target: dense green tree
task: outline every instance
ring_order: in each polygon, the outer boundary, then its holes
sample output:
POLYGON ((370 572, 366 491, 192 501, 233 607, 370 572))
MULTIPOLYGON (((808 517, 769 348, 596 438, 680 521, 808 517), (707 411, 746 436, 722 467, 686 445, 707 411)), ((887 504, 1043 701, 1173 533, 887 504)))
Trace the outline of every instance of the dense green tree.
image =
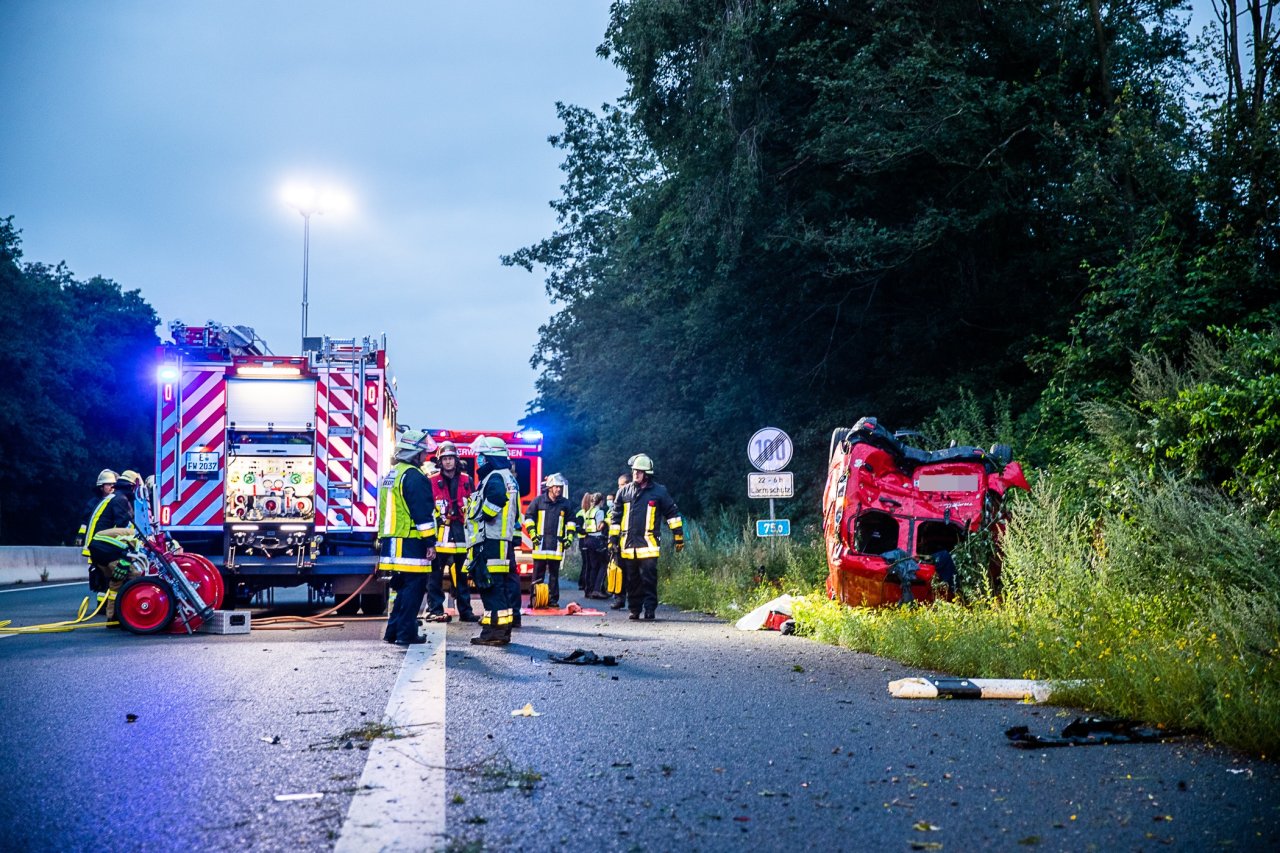
POLYGON ((117 283, 98 277, 79 282, 64 265, 23 264, 19 232, 10 217, 0 219, 0 300, 7 309, 6 362, 0 393, 0 499, 0 544, 69 544, 80 524, 97 472, 104 467, 149 471, 154 457, 154 387, 152 374, 158 317, 137 291, 123 291, 117 283))
POLYGON ((655 454, 663 478, 691 508, 742 501, 743 447, 753 430, 768 423, 786 428, 799 440, 798 483, 819 485, 830 429, 871 413, 893 426, 914 422, 965 390, 1002 390, 1019 409, 1033 405, 1044 385, 1026 360, 1065 340, 1096 268, 1108 268, 1153 227, 1149 210, 1167 192, 1178 220, 1193 216, 1195 202, 1180 171, 1186 125, 1178 87, 1186 48, 1174 0, 1091 3, 942 2, 910 6, 879 2, 617 1, 601 52, 627 72, 627 91, 600 114, 562 107, 566 130, 551 141, 567 153, 557 233, 506 260, 547 270, 548 291, 562 307, 545 329, 534 363, 544 371, 530 419, 566 440, 550 446, 553 464, 588 482, 610 481, 631 452, 655 454))

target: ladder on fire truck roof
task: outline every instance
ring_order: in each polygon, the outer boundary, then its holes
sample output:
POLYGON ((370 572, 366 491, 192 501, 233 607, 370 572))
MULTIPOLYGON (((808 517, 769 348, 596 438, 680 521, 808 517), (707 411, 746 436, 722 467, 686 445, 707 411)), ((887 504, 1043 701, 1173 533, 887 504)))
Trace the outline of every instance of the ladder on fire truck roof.
POLYGON ((354 373, 353 393, 346 395, 337 393, 333 382, 327 383, 325 399, 329 441, 325 462, 328 485, 327 528, 329 532, 350 532, 355 525, 356 498, 363 486, 361 473, 365 450, 365 432, 363 426, 363 405, 367 364, 376 363, 376 354, 385 347, 385 339, 364 338, 359 343, 355 338, 337 339, 326 337, 304 340, 304 349, 315 367, 327 367, 329 372, 354 373), (334 438, 350 438, 351 455, 347 457, 333 457, 334 438), (334 426, 334 420, 349 422, 351 426, 334 426))
POLYGON ((313 366, 321 363, 362 362, 374 362, 378 352, 385 349, 385 335, 377 338, 368 336, 359 341, 354 338, 309 337, 303 340, 303 352, 312 360, 313 366))

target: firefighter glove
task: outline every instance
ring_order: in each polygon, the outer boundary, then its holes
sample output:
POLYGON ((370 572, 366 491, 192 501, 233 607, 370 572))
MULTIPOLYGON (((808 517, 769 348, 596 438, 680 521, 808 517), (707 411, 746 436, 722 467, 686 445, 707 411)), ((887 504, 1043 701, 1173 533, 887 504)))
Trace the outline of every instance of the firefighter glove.
POLYGON ((683 533, 677 532, 674 535, 674 548, 677 553, 683 551, 685 544, 683 533))
POLYGON ((112 579, 116 581, 122 581, 127 578, 132 564, 127 560, 121 559, 112 564, 112 579))

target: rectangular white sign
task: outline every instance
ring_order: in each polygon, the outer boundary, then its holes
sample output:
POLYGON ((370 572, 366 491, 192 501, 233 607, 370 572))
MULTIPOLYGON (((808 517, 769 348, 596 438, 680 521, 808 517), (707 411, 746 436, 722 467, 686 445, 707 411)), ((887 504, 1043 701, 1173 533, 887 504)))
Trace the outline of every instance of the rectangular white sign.
POLYGON ((794 496, 793 473, 785 470, 785 472, 755 473, 748 473, 748 498, 790 498, 794 496))

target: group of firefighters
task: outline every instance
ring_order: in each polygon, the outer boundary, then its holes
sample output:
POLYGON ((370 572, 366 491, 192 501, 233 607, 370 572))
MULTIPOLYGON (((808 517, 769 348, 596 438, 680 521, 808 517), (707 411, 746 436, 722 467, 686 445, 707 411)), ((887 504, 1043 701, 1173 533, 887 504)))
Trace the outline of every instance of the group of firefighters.
MULTIPOLYGON (((567 546, 582 536, 583 570, 579 584, 589 597, 606 597, 604 557, 622 579, 613 583, 613 610, 629 607, 631 620, 654 620, 657 603, 657 564, 660 553, 659 522, 664 520, 673 533, 675 550, 683 550, 683 527, 678 508, 666 489, 653 479, 654 463, 645 453, 630 457, 631 479, 620 478, 620 487, 606 511, 601 495, 588 496, 575 514, 566 494, 568 485, 562 474, 552 474, 522 517, 519 486, 503 439, 482 435, 470 446, 476 460, 475 484, 460 466, 457 446, 448 440, 437 444, 427 432, 412 430, 401 433, 395 445, 395 465, 379 484, 379 571, 391 573, 391 587, 397 592, 383 640, 403 647, 425 642, 418 629, 419 612, 426 601, 425 621, 447 621, 443 578, 450 577, 460 621, 480 623, 481 631, 472 644, 500 646, 510 643, 512 629, 521 625, 521 591, 515 555, 523 533, 531 541, 534 573, 529 605, 559 607, 559 571, 567 546), (481 594, 482 614, 474 614, 469 590, 472 583, 481 594)), ((105 593, 106 621, 115 622, 116 595, 127 580, 142 573, 130 557, 138 551, 139 539, 153 534, 144 480, 136 471, 101 471, 80 537, 92 590, 105 593)))
MULTIPOLYGON (((480 634, 470 640, 474 645, 505 646, 521 623, 521 593, 515 554, 523 532, 532 541, 534 572, 530 606, 559 606, 559 569, 567 546, 577 537, 605 539, 609 565, 621 571, 622 585, 613 609, 629 607, 631 620, 654 620, 657 603, 657 565, 660 552, 659 519, 672 530, 675 550, 683 550, 683 527, 678 508, 666 489, 653 479, 653 461, 643 453, 630 458, 631 480, 619 490, 605 519, 594 505, 575 514, 567 497, 567 483, 561 474, 551 475, 522 518, 519 486, 503 439, 482 435, 470 446, 476 460, 476 485, 460 468, 457 447, 447 440, 437 444, 427 432, 410 430, 400 434, 395 446, 395 466, 379 484, 379 570, 391 573, 391 586, 397 592, 383 640, 404 647, 425 642, 418 628, 418 615, 425 599, 427 621, 449 621, 444 609, 443 577, 447 573, 452 584, 460 621, 480 622, 480 634), (468 584, 474 583, 482 602, 482 615, 473 614, 468 584)), ((590 593, 599 578, 594 557, 588 570, 585 552, 582 588, 590 593)))

